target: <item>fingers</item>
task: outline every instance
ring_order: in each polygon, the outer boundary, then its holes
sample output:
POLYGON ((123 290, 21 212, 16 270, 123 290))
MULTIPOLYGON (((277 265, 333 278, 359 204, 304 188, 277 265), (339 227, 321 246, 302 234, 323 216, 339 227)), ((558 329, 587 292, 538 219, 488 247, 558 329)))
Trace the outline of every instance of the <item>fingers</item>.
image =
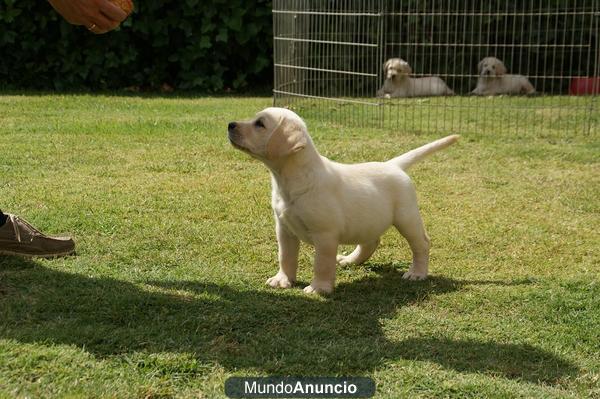
POLYGON ((109 19, 118 23, 120 23, 127 18, 127 13, 119 7, 107 0, 102 0, 99 4, 101 13, 109 19))
POLYGON ((87 26, 88 30, 96 34, 100 34, 105 33, 114 29, 119 26, 120 22, 112 20, 100 13, 95 15, 90 18, 90 22, 87 26))
MULTIPOLYGON (((64 17, 67 22, 76 25, 82 25, 92 32, 98 34, 105 33, 118 27, 120 23, 128 17, 128 13, 108 0, 48 0, 56 11, 64 17)), ((129 11, 133 8, 133 4, 131 0, 121 0, 127 6, 129 11)))
POLYGON ((122 21, 128 17, 128 14, 119 7, 108 0, 92 0, 97 6, 96 12, 89 16, 89 23, 86 25, 91 32, 97 34, 102 34, 110 31, 118 27, 122 21))
POLYGON ((90 21, 87 26, 90 31, 96 34, 102 34, 110 31, 118 27, 122 21, 127 18, 128 14, 119 7, 108 0, 97 0, 96 3, 99 8, 94 14, 89 17, 90 21))

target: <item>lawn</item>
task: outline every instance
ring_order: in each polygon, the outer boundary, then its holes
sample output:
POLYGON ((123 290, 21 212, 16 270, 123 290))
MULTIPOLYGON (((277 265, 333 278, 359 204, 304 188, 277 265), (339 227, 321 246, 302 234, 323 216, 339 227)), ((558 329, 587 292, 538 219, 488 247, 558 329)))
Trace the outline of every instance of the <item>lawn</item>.
MULTIPOLYGON (((198 98, 68 95, 5 95, 0 97, 0 208, 21 215, 48 233, 70 232, 77 241, 77 256, 52 260, 28 260, 0 256, 0 397, 31 397, 204 398, 223 397, 223 383, 229 376, 306 375, 350 375, 374 377, 379 398, 484 397, 600 397, 600 142, 598 135, 559 130, 524 129, 519 135, 468 129, 457 144, 414 167, 410 173, 417 186, 423 217, 432 241, 430 278, 422 283, 401 280, 411 258, 407 243, 392 230, 385 234, 380 248, 366 265, 338 269, 337 291, 330 297, 305 296, 301 288, 311 280, 311 247, 302 246, 298 287, 288 290, 271 290, 263 284, 277 269, 276 241, 270 207, 269 176, 264 166, 228 145, 226 122, 247 117, 272 103, 269 98, 198 98)), ((315 143, 324 155, 341 162, 385 160, 447 133, 433 129, 343 128, 323 120, 308 119, 315 143)))

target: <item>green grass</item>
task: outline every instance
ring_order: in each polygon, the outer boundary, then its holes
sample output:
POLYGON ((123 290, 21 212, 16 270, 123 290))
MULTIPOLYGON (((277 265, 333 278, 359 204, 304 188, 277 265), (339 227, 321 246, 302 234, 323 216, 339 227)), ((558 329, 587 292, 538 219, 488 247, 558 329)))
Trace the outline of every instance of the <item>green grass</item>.
POLYGON ((484 131, 490 134, 519 135, 524 131, 542 130, 547 134, 586 134, 597 133, 600 125, 600 111, 597 96, 491 96, 487 97, 469 96, 448 97, 376 99, 370 98, 349 99, 353 101, 361 101, 368 105, 318 99, 293 98, 288 100, 293 104, 293 108, 299 111, 306 117, 320 119, 327 118, 336 122, 359 127, 376 126, 387 129, 395 129, 404 132, 441 131, 455 133, 479 133, 484 131))
MULTIPOLYGON (((391 230, 383 237, 381 247, 366 265, 338 269, 337 291, 329 298, 303 295, 301 287, 310 280, 312 249, 302 246, 298 287, 284 291, 268 289, 263 282, 276 271, 276 244, 269 200, 269 178, 265 167, 229 146, 224 133, 227 121, 248 117, 272 102, 267 98, 149 98, 76 95, 5 95, 0 98, 0 207, 19 214, 48 233, 70 232, 77 240, 77 256, 63 259, 30 261, 12 257, 0 257, 0 397, 175 397, 204 398, 223 397, 224 380, 229 376, 300 375, 355 375, 375 378, 378 398, 485 397, 600 397, 600 233, 600 144, 597 134, 524 128, 518 135, 467 128, 460 143, 430 158, 411 170, 425 222, 432 240, 431 277, 422 283, 401 280, 411 258, 406 242, 391 230)), ((383 160, 446 134, 444 130, 412 126, 408 129, 346 128, 310 118, 307 123, 322 154, 341 162, 383 160)))

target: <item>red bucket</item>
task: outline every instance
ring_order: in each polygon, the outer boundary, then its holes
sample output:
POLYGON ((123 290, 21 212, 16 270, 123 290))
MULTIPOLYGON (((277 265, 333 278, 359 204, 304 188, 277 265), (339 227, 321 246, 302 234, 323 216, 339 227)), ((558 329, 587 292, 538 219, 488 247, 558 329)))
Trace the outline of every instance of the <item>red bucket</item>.
POLYGON ((600 77, 576 77, 571 80, 569 91, 569 95, 587 95, 600 94, 600 77))

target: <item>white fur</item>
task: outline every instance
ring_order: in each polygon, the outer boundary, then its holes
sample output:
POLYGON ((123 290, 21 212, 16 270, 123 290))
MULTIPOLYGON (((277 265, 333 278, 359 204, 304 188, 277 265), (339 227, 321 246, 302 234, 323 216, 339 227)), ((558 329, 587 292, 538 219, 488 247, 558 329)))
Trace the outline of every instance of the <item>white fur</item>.
POLYGON ((478 69, 479 76, 476 88, 472 92, 472 94, 486 96, 490 95, 513 94, 531 94, 535 93, 535 89, 526 77, 521 75, 513 75, 507 74, 507 69, 501 60, 494 57, 486 57, 479 62, 478 69))
POLYGON ((449 136, 418 148, 386 162, 373 162, 357 164, 343 164, 332 161, 318 153, 301 118, 290 110, 279 108, 267 108, 257 114, 254 120, 230 124, 229 138, 233 145, 265 163, 271 173, 273 206, 279 250, 279 273, 266 281, 271 287, 289 288, 296 279, 299 242, 304 241, 315 246, 314 278, 304 292, 330 293, 334 289, 336 260, 342 265, 365 262, 376 249, 381 235, 391 226, 395 226, 407 240, 413 253, 412 265, 403 277, 412 280, 423 279, 428 275, 429 241, 420 216, 415 189, 405 170, 426 156, 457 141, 458 135, 449 136), (354 252, 346 256, 337 256, 338 244, 358 244, 354 252))
POLYGON ((399 58, 393 58, 386 61, 383 67, 385 76, 385 80, 383 86, 377 93, 377 97, 391 98, 394 97, 406 97, 437 96, 454 95, 454 93, 440 77, 430 77, 414 78, 410 77, 412 70, 409 64, 405 61, 399 58))

